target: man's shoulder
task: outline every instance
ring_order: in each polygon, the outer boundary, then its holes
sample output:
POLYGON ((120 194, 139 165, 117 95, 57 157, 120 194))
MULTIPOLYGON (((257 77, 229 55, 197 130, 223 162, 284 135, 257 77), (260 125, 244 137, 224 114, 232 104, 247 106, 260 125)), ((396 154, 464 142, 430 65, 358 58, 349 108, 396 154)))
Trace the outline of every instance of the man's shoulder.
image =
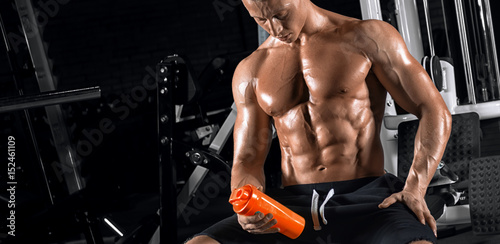
POLYGON ((255 70, 260 59, 262 59, 261 57, 262 55, 258 48, 250 54, 242 60, 241 60, 237 66, 233 76, 233 84, 249 81, 255 76, 255 70))
POLYGON ((375 51, 379 49, 381 44, 384 46, 391 43, 396 43, 394 42, 402 37, 397 30, 393 26, 386 22, 379 20, 369 19, 371 20, 361 20, 351 21, 342 26, 342 32, 341 36, 343 37, 345 41, 350 43, 364 52, 375 51))
POLYGON ((240 74, 241 75, 251 75, 255 70, 259 64, 263 63, 264 59, 269 55, 268 52, 268 48, 264 48, 260 47, 254 51, 242 60, 240 62, 237 67, 236 72, 240 74))
POLYGON ((367 20, 360 20, 360 21, 356 23, 357 30, 362 32, 364 34, 383 34, 396 29, 393 26, 386 22, 381 20, 371 19, 367 20))
POLYGON ((343 42, 350 43, 356 46, 357 42, 364 39, 376 39, 383 35, 384 32, 393 27, 389 24, 383 21, 379 20, 369 19, 371 20, 363 20, 333 13, 334 14, 328 15, 329 23, 325 26, 323 30, 315 34, 325 40, 338 40, 343 42))
POLYGON ((374 36, 385 33, 391 29, 395 29, 391 25, 386 22, 379 20, 374 19, 364 20, 356 19, 352 18, 344 19, 341 23, 337 23, 336 27, 337 31, 339 31, 344 35, 351 34, 355 36, 374 36))

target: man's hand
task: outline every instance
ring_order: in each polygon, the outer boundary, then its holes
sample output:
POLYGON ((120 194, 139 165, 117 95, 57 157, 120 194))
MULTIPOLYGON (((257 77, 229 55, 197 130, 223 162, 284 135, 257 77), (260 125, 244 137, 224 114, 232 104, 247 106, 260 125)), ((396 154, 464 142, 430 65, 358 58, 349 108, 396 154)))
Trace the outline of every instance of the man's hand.
POLYGON ((382 209, 383 208, 387 208, 396 202, 400 202, 408 206, 415 214, 420 222, 425 225, 426 221, 433 231, 435 236, 437 236, 437 229, 436 222, 434 218, 431 214, 423 197, 419 197, 419 194, 415 194, 408 191, 403 190, 403 191, 393 194, 384 200, 378 207, 382 209))
POLYGON ((275 233, 279 232, 279 228, 270 228, 277 223, 277 219, 273 219, 273 215, 270 213, 266 215, 260 212, 258 212, 252 216, 238 215, 238 221, 242 228, 248 232, 254 234, 264 234, 275 233))

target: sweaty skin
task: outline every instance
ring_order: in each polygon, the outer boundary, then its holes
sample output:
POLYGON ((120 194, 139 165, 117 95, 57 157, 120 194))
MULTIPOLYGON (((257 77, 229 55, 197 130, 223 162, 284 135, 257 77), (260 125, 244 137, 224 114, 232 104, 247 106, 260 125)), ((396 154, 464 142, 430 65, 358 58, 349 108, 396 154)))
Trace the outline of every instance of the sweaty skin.
MULTIPOLYGON (((427 222, 436 233, 436 224, 425 203, 424 194, 442 156, 451 130, 451 116, 439 93, 423 68, 409 53, 399 33, 387 23, 375 20, 364 21, 347 17, 321 9, 307 0, 242 0, 251 17, 271 35, 255 52, 238 64, 233 80, 233 94, 238 113, 234 129, 234 155, 231 184, 232 190, 249 183, 265 190, 264 162, 268 152, 272 135, 271 124, 275 126, 279 140, 281 151, 282 182, 284 186, 347 180, 385 174, 383 152, 379 135, 384 113, 386 93, 390 94, 400 106, 420 119, 420 124, 415 141, 415 157, 403 191, 392 195, 378 206, 384 209, 397 201, 405 203, 423 224, 427 222)), ((257 214, 253 216, 237 216, 241 225, 247 232, 259 234, 277 232, 271 215, 257 214)))

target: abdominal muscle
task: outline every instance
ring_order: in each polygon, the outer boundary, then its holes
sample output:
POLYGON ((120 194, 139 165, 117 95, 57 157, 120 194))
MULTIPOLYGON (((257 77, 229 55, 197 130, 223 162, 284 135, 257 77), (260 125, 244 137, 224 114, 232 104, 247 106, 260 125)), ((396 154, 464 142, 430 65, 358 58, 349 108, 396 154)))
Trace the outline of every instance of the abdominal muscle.
POLYGON ((376 121, 368 105, 351 108, 344 106, 337 106, 333 109, 320 105, 315 105, 307 102, 292 109, 282 116, 274 119, 280 143, 282 158, 282 182, 284 186, 347 180, 373 176, 379 176, 384 174, 383 161, 383 152, 379 137, 379 129, 380 121, 376 121), (332 111, 339 107, 340 111, 332 111))

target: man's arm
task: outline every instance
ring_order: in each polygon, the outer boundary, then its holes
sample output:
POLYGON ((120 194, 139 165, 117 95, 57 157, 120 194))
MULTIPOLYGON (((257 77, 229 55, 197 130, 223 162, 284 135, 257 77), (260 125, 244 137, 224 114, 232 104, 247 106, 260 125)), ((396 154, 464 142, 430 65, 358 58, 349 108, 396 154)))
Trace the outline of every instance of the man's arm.
POLYGON ((428 186, 435 172, 444 152, 451 130, 451 116, 441 96, 430 78, 419 62, 414 59, 408 51, 404 42, 399 33, 390 25, 381 21, 367 21, 362 24, 361 32, 366 35, 365 51, 367 56, 372 62, 372 69, 381 83, 402 108, 418 117, 420 121, 415 140, 414 158, 403 191, 393 195, 385 200, 379 207, 385 208, 397 201, 403 202, 410 207, 422 223, 427 222, 436 233, 436 224, 425 203, 424 197, 428 186))
POLYGON ((254 89, 253 78, 247 67, 250 63, 244 59, 238 66, 233 77, 233 95, 237 111, 237 115, 233 133, 234 143, 234 148, 233 163, 231 181, 231 191, 246 184, 251 184, 264 191, 265 186, 264 163, 269 151, 271 136, 270 118, 259 106, 254 89))
MULTIPOLYGON (((244 59, 238 66, 235 71, 233 78, 233 95, 237 111, 237 115, 234 130, 234 150, 233 163, 231 177, 231 191, 247 184, 252 184, 262 191, 265 192, 265 183, 264 164, 269 150, 272 132, 271 131, 270 117, 261 109, 257 101, 255 90, 254 78, 248 69, 249 64, 248 59, 244 59)), ((279 229, 270 227, 275 226, 276 221, 271 213, 265 215, 262 213, 258 212, 252 216, 238 215, 238 220, 243 229, 251 233, 257 234, 276 233, 279 229)))

